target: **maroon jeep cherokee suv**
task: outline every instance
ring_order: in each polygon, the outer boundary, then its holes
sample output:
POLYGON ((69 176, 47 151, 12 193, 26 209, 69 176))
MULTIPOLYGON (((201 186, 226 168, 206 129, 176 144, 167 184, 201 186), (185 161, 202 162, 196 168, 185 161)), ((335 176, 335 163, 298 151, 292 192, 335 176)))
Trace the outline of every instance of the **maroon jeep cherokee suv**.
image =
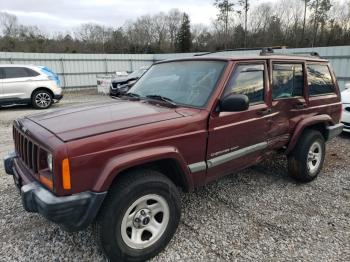
POLYGON ((229 58, 205 56, 159 62, 152 66, 124 97, 101 104, 93 104, 61 109, 16 120, 13 125, 15 152, 4 159, 6 172, 14 177, 15 184, 20 189, 24 207, 28 212, 38 212, 50 220, 58 223, 68 230, 82 230, 92 222, 100 244, 109 259, 115 261, 143 261, 156 255, 166 246, 176 231, 180 217, 180 200, 178 187, 187 192, 214 180, 258 163, 272 152, 277 151, 288 155, 288 173, 298 181, 308 182, 316 178, 322 168, 325 155, 325 142, 341 133, 343 126, 339 122, 342 109, 337 81, 327 61, 314 56, 288 56, 265 53, 254 57, 235 57, 229 58))

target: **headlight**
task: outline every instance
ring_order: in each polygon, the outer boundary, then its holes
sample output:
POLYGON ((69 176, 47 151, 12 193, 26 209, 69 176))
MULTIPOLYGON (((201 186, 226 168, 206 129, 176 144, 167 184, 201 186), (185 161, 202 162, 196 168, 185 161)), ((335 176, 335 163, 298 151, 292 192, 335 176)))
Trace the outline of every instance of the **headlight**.
POLYGON ((53 169, 53 159, 52 154, 48 153, 47 156, 47 164, 50 171, 51 173, 53 169))

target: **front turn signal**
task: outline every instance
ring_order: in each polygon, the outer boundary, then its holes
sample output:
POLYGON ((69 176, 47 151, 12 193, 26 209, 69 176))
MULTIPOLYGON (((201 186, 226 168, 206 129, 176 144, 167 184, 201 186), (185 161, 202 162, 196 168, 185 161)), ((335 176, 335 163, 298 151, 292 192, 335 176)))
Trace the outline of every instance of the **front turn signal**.
POLYGON ((69 159, 67 158, 62 161, 62 179, 63 189, 70 190, 71 188, 71 183, 70 170, 69 159))

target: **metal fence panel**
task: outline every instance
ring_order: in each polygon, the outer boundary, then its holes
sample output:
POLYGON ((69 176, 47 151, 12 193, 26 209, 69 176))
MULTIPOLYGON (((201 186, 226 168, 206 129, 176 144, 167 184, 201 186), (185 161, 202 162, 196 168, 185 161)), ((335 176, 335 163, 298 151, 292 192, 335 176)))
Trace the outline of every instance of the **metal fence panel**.
MULTIPOLYGON (((0 52, 0 64, 26 64, 43 65, 49 67, 59 75, 61 80, 62 86, 66 88, 91 87, 96 86, 96 75, 114 74, 117 71, 133 71, 143 66, 148 66, 157 61, 168 59, 180 58, 193 56, 196 53, 181 53, 159 54, 68 54, 46 53, 32 53, 10 52, 0 52)), ((295 49, 286 49, 278 50, 278 52, 290 53, 297 52, 309 52, 313 51, 317 52, 323 57, 329 60, 337 76, 341 89, 344 89, 345 83, 350 82, 350 46, 341 46, 339 47, 303 48, 295 49)), ((215 56, 223 56, 250 55, 259 54, 259 51, 231 51, 225 52, 215 53, 215 56)))

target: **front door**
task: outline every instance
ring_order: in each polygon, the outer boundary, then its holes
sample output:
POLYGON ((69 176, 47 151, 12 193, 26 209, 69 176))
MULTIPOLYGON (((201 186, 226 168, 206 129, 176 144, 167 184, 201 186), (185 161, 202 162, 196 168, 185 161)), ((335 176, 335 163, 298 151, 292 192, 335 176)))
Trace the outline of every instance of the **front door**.
POLYGON ((209 120, 209 132, 207 156, 207 163, 208 167, 207 178, 207 182, 215 179, 222 175, 229 174, 244 168, 258 162, 261 158, 262 153, 267 147, 267 135, 271 125, 270 119, 272 115, 269 103, 269 85, 266 61, 257 61, 246 63, 237 63, 230 78, 222 96, 223 97, 231 93, 247 95, 250 101, 250 105, 248 110, 241 112, 213 112, 209 120))

